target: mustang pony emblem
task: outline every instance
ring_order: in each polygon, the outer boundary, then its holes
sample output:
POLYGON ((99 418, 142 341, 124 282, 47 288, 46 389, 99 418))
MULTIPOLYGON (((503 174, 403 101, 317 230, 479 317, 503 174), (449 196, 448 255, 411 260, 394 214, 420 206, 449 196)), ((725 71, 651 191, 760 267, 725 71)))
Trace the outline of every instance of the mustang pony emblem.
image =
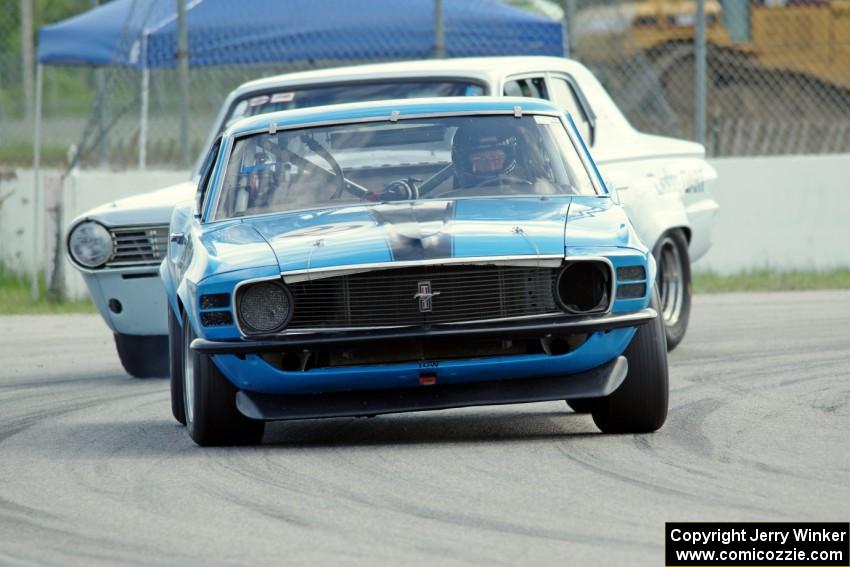
POLYGON ((430 281, 425 281, 423 282, 418 282, 418 293, 414 294, 414 299, 418 299, 419 303, 419 311, 424 313, 432 311, 432 298, 441 294, 439 291, 432 291, 430 281))

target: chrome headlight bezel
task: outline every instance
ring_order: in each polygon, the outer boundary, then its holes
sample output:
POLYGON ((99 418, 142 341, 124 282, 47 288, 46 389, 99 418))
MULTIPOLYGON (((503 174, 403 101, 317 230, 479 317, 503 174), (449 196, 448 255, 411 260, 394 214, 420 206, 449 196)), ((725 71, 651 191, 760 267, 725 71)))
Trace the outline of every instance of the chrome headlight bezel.
POLYGON ((74 226, 69 232, 66 244, 69 257, 76 264, 85 269, 97 269, 102 267, 112 259, 115 249, 112 233, 101 223, 91 220, 85 220, 74 226), (101 249, 87 257, 83 254, 84 246, 94 246, 101 246, 101 249))
POLYGON ((278 279, 270 279, 261 281, 248 282, 238 287, 235 292, 234 310, 240 331, 246 335, 269 335, 278 333, 285 329, 292 319, 295 307, 293 295, 286 285, 278 279), (267 288, 274 293, 283 292, 280 296, 286 303, 286 311, 276 322, 275 326, 270 325, 260 329, 245 318, 245 306, 246 294, 262 289, 267 288))

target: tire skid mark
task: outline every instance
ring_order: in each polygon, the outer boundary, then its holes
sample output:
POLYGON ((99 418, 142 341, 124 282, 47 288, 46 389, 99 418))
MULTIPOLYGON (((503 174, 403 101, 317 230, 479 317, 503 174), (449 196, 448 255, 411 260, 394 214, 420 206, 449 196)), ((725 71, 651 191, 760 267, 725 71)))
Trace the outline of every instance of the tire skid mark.
MULTIPOLYGON (((712 365, 712 373, 697 381, 684 379, 691 383, 677 391, 687 391, 707 385, 714 385, 719 386, 731 383, 738 386, 743 386, 752 391, 760 390, 766 385, 758 379, 765 378, 776 378, 785 373, 807 373, 816 368, 828 370, 818 377, 832 377, 841 372, 835 369, 836 363, 847 363, 849 359, 845 356, 823 362, 819 360, 805 361, 800 361, 798 356, 790 356, 791 360, 787 360, 772 353, 766 353, 764 359, 748 358, 735 364, 728 364, 728 358, 722 363, 712 365), (745 368, 741 368, 740 362, 753 363, 745 368), (765 360, 769 360, 771 364, 765 364, 765 360)), ((809 375, 791 381, 781 379, 776 385, 783 386, 787 383, 791 383, 810 380, 809 375)))
POLYGON ((484 530, 509 535, 519 535, 535 539, 558 541, 569 543, 578 543, 592 545, 605 545, 624 546, 635 549, 650 550, 659 548, 661 544, 647 543, 598 535, 591 535, 570 531, 562 531, 540 526, 524 526, 517 523, 470 514, 466 515, 408 502, 394 498, 389 498, 393 504, 392 509, 418 518, 470 529, 484 530))
MULTIPOLYGON (((352 509, 354 514, 361 514, 363 518, 374 518, 376 510, 383 510, 391 512, 398 512, 395 508, 375 501, 374 495, 365 495, 351 489, 342 482, 330 482, 325 479, 304 475, 304 486, 309 486, 309 490, 302 488, 294 492, 321 501, 334 501, 336 510, 346 509, 340 503, 340 499, 347 500, 355 505, 352 509)), ((291 480, 292 476, 288 474, 282 474, 268 478, 253 466, 251 472, 230 469, 228 472, 244 475, 263 483, 263 487, 272 486, 288 491, 293 491, 292 484, 276 478, 291 480)), ((313 522, 303 521, 299 522, 307 528, 320 533, 336 533, 343 538, 349 536, 349 529, 336 523, 318 522, 316 517, 313 522)), ((402 550, 409 550, 410 543, 407 538, 413 537, 418 538, 424 537, 422 533, 409 533, 407 529, 400 528, 400 533, 393 538, 385 527, 382 532, 386 544, 392 544, 402 550)), ((252 512, 267 513, 268 504, 259 504, 260 510, 255 509, 258 505, 252 498, 240 497, 237 504, 252 512)), ((281 471, 293 471, 292 467, 284 466, 278 461, 270 464, 281 471)), ((481 564, 480 555, 471 555, 465 563, 481 564)), ((326 456, 319 456, 323 469, 330 469, 326 456)), ((230 498, 220 489, 215 489, 214 493, 218 494, 220 498, 230 498)), ((232 465, 229 460, 224 463, 218 463, 219 467, 228 468, 232 465)), ((269 517, 276 517, 280 514, 272 510, 269 517)), ((337 449, 329 447, 326 452, 335 453, 337 449)), ((308 502, 302 504, 311 509, 312 503, 308 502)), ((262 493, 268 496, 269 492, 263 488, 262 493)), ((455 550, 455 560, 460 550, 455 550)), ((488 563, 495 563, 492 559, 488 558, 488 563)), ((342 472, 350 472, 343 468, 342 472)))
POLYGON ((297 515, 282 508, 274 508, 271 502, 259 502, 246 496, 242 496, 228 491, 216 488, 209 491, 212 495, 217 496, 217 499, 228 502, 243 511, 260 515, 270 519, 276 520, 297 528, 315 530, 320 523, 318 522, 312 522, 302 516, 297 515))
POLYGON ((7 549, 7 552, 0 551, 0 564, 9 567, 43 567, 44 563, 36 563, 22 558, 9 555, 7 549))
POLYGON ((751 396, 763 396, 765 388, 785 389, 800 384, 806 384, 839 378, 843 379, 843 374, 839 371, 819 372, 812 376, 791 381, 785 380, 780 380, 770 384, 754 379, 762 377, 778 377, 785 369, 772 367, 761 372, 752 372, 737 370, 718 378, 712 385, 707 382, 685 386, 671 391, 671 403, 670 416, 680 410, 681 406, 673 404, 677 398, 701 398, 705 396, 704 389, 708 386, 710 387, 715 399, 725 399, 723 405, 751 396), (729 393, 734 395, 734 399, 729 399, 729 393))
MULTIPOLYGON (((816 374, 802 377, 784 380, 779 383, 779 387, 785 387, 819 381, 825 378, 838 379, 846 379, 848 374, 847 367, 831 368, 824 368, 824 371, 816 374)), ((841 362, 850 362, 846 359, 841 362)))
POLYGON ((158 553, 158 557, 153 555, 155 553, 150 548, 137 545, 129 545, 125 542, 113 542, 109 540, 90 539, 91 550, 83 549, 76 547, 70 549, 65 546, 55 549, 63 559, 62 564, 66 566, 72 557, 82 559, 80 564, 87 565, 99 564, 108 566, 113 565, 137 565, 141 567, 147 567, 153 565, 161 565, 165 567, 182 563, 175 560, 175 556, 183 558, 184 562, 191 556, 171 552, 167 554, 158 553), (136 551, 134 556, 130 551, 136 551))
POLYGON ((673 408, 669 413, 666 427, 671 427, 677 433, 672 436, 672 440, 687 451, 711 460, 715 453, 714 445, 704 431, 704 422, 708 416, 726 405, 728 403, 717 398, 703 398, 673 408), (687 436, 680 433, 684 432, 688 433, 687 436))
MULTIPOLYGON (((51 515, 46 515, 40 512, 34 517, 28 514, 9 513, 0 508, 0 526, 9 523, 7 533, 17 533, 17 538, 21 537, 21 528, 25 528, 33 532, 32 536, 44 545, 54 548, 62 559, 58 564, 67 564, 69 559, 74 556, 99 559, 108 564, 113 564, 120 559, 121 564, 132 563, 143 565, 151 565, 151 551, 148 547, 131 542, 114 540, 85 534, 79 521, 57 526, 51 524, 61 522, 61 518, 51 515), (87 553, 81 549, 81 545, 90 545, 100 553, 87 553), (56 547, 57 543, 73 541, 76 547, 70 548, 66 545, 56 547), (116 555, 106 555, 104 551, 111 548, 115 550, 116 555), (127 552, 135 551, 138 557, 143 559, 133 559, 127 552), (39 516, 46 516, 49 520, 44 520, 39 516)), ((169 558, 164 557, 156 563, 167 565, 173 564, 173 557, 169 558)))
MULTIPOLYGON (((411 427, 405 423, 405 418, 385 418, 380 420, 346 420, 328 429, 328 421, 307 428, 311 434, 319 434, 322 439, 303 440, 304 432, 300 430, 299 441, 292 443, 279 443, 270 446, 286 452, 292 457, 322 450, 334 456, 350 469, 364 468, 364 473, 373 477, 377 476, 394 483, 400 482, 397 474, 369 464, 359 465, 366 449, 369 455, 383 460, 384 465, 391 464, 383 455, 383 448, 398 450, 407 447, 414 449, 413 443, 422 441, 414 438, 420 433, 410 431, 411 427), (342 435, 346 430, 350 434, 342 435), (412 437, 405 438, 406 433, 412 437)), ((441 431, 458 421, 458 427, 462 427, 463 422, 469 423, 470 417, 431 418, 424 424, 420 418, 409 418, 418 421, 412 428, 430 430, 435 427, 441 431)), ((239 463, 233 473, 248 476, 260 481, 267 480, 263 473, 255 474, 253 465, 249 470, 239 463)), ((439 490, 442 486, 436 477, 431 485, 423 485, 421 479, 417 479, 415 489, 420 491, 430 487, 439 490)), ((500 416, 493 421, 508 429, 515 414, 500 416)), ((316 493, 314 479, 307 477, 304 484, 309 494, 316 493)), ((289 468, 282 467, 280 477, 291 481, 293 477, 289 468)), ((448 447, 459 444, 449 439, 440 440, 440 444, 448 447)), ((269 463, 273 454, 266 445, 263 452, 269 457, 263 461, 269 463)), ((294 485, 287 481, 285 488, 292 490, 294 485)), ((527 413, 518 414, 525 419, 533 416, 527 413)), ((498 441, 507 445, 509 440, 498 441)), ((275 467, 280 467, 280 462, 275 462, 275 467)), ((436 433, 428 438, 437 438, 436 433)), ((559 431, 558 435, 567 434, 559 431)), ((565 411, 562 418, 568 415, 565 411)), ((273 481, 272 485, 280 485, 273 481)))
MULTIPOLYGON (((665 465, 675 469, 689 476, 700 477, 707 481, 716 481, 718 477, 708 470, 698 465, 682 459, 672 459, 663 461, 665 465)), ((634 447, 651 458, 658 458, 658 451, 662 451, 665 449, 656 447, 649 441, 653 438, 650 436, 634 436, 633 441, 634 447)))
MULTIPOLYGON (((127 375, 118 375, 112 372, 90 375, 80 375, 64 378, 56 378, 19 381, 13 382, 0 383, 0 391, 8 390, 13 391, 18 391, 31 389, 35 390, 47 388, 54 388, 58 386, 77 385, 83 385, 91 383, 96 383, 104 386, 104 382, 110 380, 123 380, 129 378, 127 375)), ((108 384, 112 386, 115 384, 108 384)))
POLYGON ((41 510, 20 504, 6 499, 0 496, 0 518, 11 518, 13 522, 20 521, 29 521, 30 518, 38 516, 47 518, 51 520, 58 520, 59 516, 48 511, 41 510))
MULTIPOLYGON (((562 454, 572 461, 597 474, 640 489, 661 495, 685 500, 703 505, 707 504, 716 506, 718 502, 716 494, 697 494, 691 491, 661 484, 656 479, 668 477, 658 470, 651 480, 629 476, 615 471, 623 467, 613 463, 607 463, 601 462, 597 464, 589 460, 582 459, 565 447, 560 447, 562 454)), ((747 504, 740 502, 735 502, 735 509, 745 510, 759 514, 776 514, 775 510, 747 504)), ((666 460, 672 460, 671 456, 667 455, 666 460)), ((667 461, 663 461, 659 464, 667 465, 667 461)), ((724 491, 729 488, 723 487, 724 491)))
MULTIPOLYGON (((521 535, 534 538, 576 543, 599 544, 618 544, 647 549, 658 547, 628 540, 598 536, 588 536, 572 532, 565 532, 537 526, 528 528, 515 523, 492 519, 472 514, 463 515, 432 507, 412 503, 405 499, 386 494, 382 500, 376 502, 372 495, 364 495, 339 485, 320 481, 325 486, 333 489, 333 495, 343 497, 365 508, 382 509, 438 523, 510 534, 521 535)), ((318 489, 321 494, 328 494, 324 489, 318 489)))
POLYGON ((39 423, 57 418, 80 411, 84 411, 107 402, 117 401, 137 397, 139 393, 135 393, 96 399, 85 402, 79 403, 69 408, 54 409, 30 414, 22 418, 13 419, 5 422, 0 422, 0 445, 10 438, 23 432, 39 423))
MULTIPOLYGON (((419 505, 406 499, 384 494, 382 499, 377 502, 372 494, 361 494, 347 485, 314 478, 310 479, 312 496, 344 498, 365 509, 381 509, 447 525, 481 529, 496 532, 565 542, 593 544, 613 544, 654 550, 655 546, 642 544, 629 540, 584 535, 579 533, 554 530, 538 526, 526 527, 516 523, 498 520, 475 514, 459 514, 433 507, 419 505)), ((400 420, 386 420, 386 426, 397 427, 400 420)), ((268 481, 265 477, 254 471, 254 475, 263 481, 268 481)), ((333 450, 336 452, 347 449, 343 446, 333 450)), ((419 485, 419 489, 428 489, 419 485)), ((246 471, 238 471, 244 475, 246 471)), ((281 478, 289 478, 282 474, 281 478)), ((279 482, 272 483, 279 486, 279 482)))
MULTIPOLYGON (((703 502, 703 499, 695 496, 688 492, 674 488, 632 477, 611 470, 587 460, 579 458, 574 448, 569 448, 564 446, 559 448, 562 455, 571 461, 588 470, 598 475, 604 476, 616 481, 637 487, 643 490, 646 490, 667 496, 681 497, 692 501, 703 502)), ((612 466, 612 470, 618 467, 612 466)))
POLYGON ((810 407, 828 414, 837 413, 838 410, 848 407, 848 401, 850 401, 850 389, 838 392, 837 398, 831 401, 813 402, 810 407))

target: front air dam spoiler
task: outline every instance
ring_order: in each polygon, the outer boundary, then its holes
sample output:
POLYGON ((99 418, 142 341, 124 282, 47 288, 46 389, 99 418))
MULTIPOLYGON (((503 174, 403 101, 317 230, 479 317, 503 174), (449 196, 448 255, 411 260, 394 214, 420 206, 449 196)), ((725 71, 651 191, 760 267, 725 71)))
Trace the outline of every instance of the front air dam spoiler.
POLYGON ((608 363, 585 372, 555 378, 514 379, 456 384, 434 385, 383 390, 371 390, 291 395, 265 394, 239 391, 236 396, 236 404, 239 411, 248 418, 267 421, 378 415, 382 414, 454 408, 472 406, 510 404, 572 399, 602 397, 611 394, 621 385, 627 374, 628 364, 625 356, 619 356, 608 363))

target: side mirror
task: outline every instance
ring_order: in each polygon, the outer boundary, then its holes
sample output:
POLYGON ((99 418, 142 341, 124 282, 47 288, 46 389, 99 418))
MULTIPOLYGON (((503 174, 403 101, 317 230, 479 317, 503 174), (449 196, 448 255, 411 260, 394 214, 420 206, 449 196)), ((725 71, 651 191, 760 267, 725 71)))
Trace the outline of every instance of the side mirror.
POLYGON ((193 210, 193 215, 195 218, 200 220, 201 216, 201 206, 202 208, 204 193, 203 188, 200 184, 195 195, 195 200, 193 210))
POLYGON ((620 204, 620 201, 617 189, 616 187, 610 178, 603 178, 603 181, 608 194, 615 203, 620 204))
POLYGON ((188 234, 187 218, 191 214, 185 203, 176 206, 172 213, 169 226, 168 249, 168 259, 175 264, 179 264, 186 253, 188 234))

